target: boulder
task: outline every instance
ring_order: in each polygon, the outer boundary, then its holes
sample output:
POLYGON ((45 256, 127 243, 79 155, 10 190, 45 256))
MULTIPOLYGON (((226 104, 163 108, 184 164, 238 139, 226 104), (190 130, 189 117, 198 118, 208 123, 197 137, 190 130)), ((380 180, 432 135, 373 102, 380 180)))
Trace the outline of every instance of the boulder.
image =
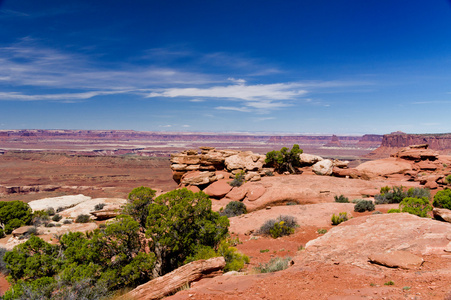
POLYGON ((200 163, 200 157, 197 155, 189 155, 182 153, 183 154, 178 154, 172 155, 171 159, 171 163, 174 164, 180 164, 195 165, 200 163))
POLYGON ((306 165, 310 166, 313 165, 318 162, 323 160, 323 158, 319 156, 315 155, 308 154, 304 153, 300 154, 299 156, 301 164, 302 165, 306 165))
POLYGON ((344 169, 336 167, 333 167, 332 174, 333 175, 337 177, 344 177, 351 178, 355 179, 360 177, 361 175, 361 173, 356 169, 352 168, 348 169, 344 169))
POLYGON ((259 173, 257 172, 248 172, 245 176, 245 181, 257 181, 261 180, 261 177, 259 173))
POLYGON ((428 149, 427 150, 427 145, 414 145, 402 149, 395 153, 390 156, 394 157, 401 158, 401 159, 417 161, 428 160, 433 161, 437 160, 438 156, 438 153, 432 150, 428 149))
POLYGON ((442 220, 451 223, 451 210, 443 208, 434 208, 433 211, 433 215, 435 219, 442 220))
POLYGON ((192 172, 187 172, 181 179, 181 184, 186 185, 205 185, 210 183, 216 180, 216 177, 214 172, 204 171, 190 171, 192 172))
POLYGON ((186 188, 194 193, 197 193, 201 191, 199 188, 200 187, 194 186, 190 186, 192 185, 186 187, 186 188))
POLYGON ((412 167, 411 163, 404 161, 397 160, 396 158, 386 158, 388 159, 383 159, 371 161, 366 162, 356 167, 356 169, 362 173, 364 173, 371 177, 384 176, 395 174, 402 174, 407 171, 412 171, 412 167))
POLYGON ((214 182, 204 189, 204 192, 208 195, 214 198, 219 198, 223 197, 228 193, 231 191, 232 187, 226 180, 221 180, 214 182))
POLYGON ((266 188, 262 185, 255 185, 251 186, 248 186, 247 197, 248 200, 250 201, 254 201, 261 197, 266 191, 266 188))
POLYGON ((433 181, 428 181, 424 186, 425 188, 432 189, 437 189, 438 187, 438 186, 437 182, 433 181))
POLYGON ((333 162, 330 160, 326 159, 318 162, 314 164, 312 169, 315 174, 320 175, 331 175, 333 170, 333 162))
POLYGON ((234 187, 226 196, 226 198, 231 200, 232 201, 240 201, 244 199, 245 198, 248 191, 247 190, 244 186, 240 186, 242 187, 234 187))
MULTIPOLYGON (((368 262, 368 258, 377 253, 387 253, 397 251, 407 251, 411 254, 421 257, 428 255, 442 255, 450 242, 448 238, 451 228, 451 224, 420 217, 406 213, 396 214, 379 214, 354 218, 331 229, 324 235, 314 240, 309 241, 306 245, 306 256, 303 263, 310 261, 318 261, 333 264, 350 264, 365 269, 380 270, 380 267, 368 262)), ((401 260, 397 254, 393 264, 401 265, 401 260)), ((384 254, 383 258, 388 261, 390 255, 384 254)), ((417 258, 408 260, 420 262, 417 258)))
POLYGON ((333 162, 334 167, 341 168, 347 168, 350 162, 348 161, 343 161, 336 159, 334 159, 333 162))
POLYGON ((407 251, 390 251, 390 252, 370 254, 368 258, 370 262, 385 266, 392 268, 413 269, 417 269, 422 265, 424 261, 422 257, 418 256, 407 251))
POLYGON ((16 229, 12 231, 12 236, 14 237, 18 237, 23 235, 27 233, 29 229, 33 228, 35 226, 21 226, 23 227, 16 228, 16 229))
POLYGON ((247 152, 242 152, 235 155, 230 156, 225 159, 225 165, 228 170, 235 170, 240 169, 250 171, 261 170, 265 162, 266 156, 262 155, 255 154, 250 151, 245 151, 247 152))

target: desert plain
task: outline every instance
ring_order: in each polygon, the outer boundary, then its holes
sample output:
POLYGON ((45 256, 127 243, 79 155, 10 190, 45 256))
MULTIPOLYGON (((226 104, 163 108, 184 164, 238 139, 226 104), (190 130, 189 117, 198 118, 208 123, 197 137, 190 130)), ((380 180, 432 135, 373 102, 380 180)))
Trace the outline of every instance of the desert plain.
MULTIPOLYGON (((126 135, 94 136, 84 132, 77 140, 72 137, 43 137, 41 132, 15 133, 0 138, 0 201, 18 200, 37 205, 37 200, 48 199, 42 205, 58 206, 56 202, 68 196, 87 197, 83 205, 77 204, 65 213, 67 218, 82 212, 90 212, 92 206, 100 202, 118 206, 126 201, 127 195, 134 187, 148 186, 162 193, 184 186, 194 191, 203 190, 211 196, 213 209, 218 211, 231 201, 241 201, 247 206, 249 213, 231 218, 229 232, 240 240, 237 249, 250 257, 250 262, 243 270, 189 283, 189 287, 171 295, 169 299, 448 299, 451 288, 451 224, 431 218, 422 218, 405 213, 387 214, 388 209, 398 209, 398 204, 378 204, 373 212, 354 212, 354 203, 335 203, 334 196, 344 195, 351 200, 362 199, 373 200, 383 186, 428 187, 433 195, 446 187, 445 176, 451 173, 451 158, 447 149, 433 149, 423 146, 409 148, 410 144, 381 148, 382 137, 373 137, 359 146, 359 138, 331 137, 302 140, 291 137, 269 140, 265 137, 200 137, 161 136, 149 141, 144 135, 132 138, 126 135), (297 141, 305 153, 333 162, 329 174, 318 175, 311 163, 304 165, 297 174, 274 174, 265 177, 266 168, 248 165, 263 161, 265 152, 291 146, 297 141), (266 220, 276 218, 281 215, 292 215, 300 225, 293 234, 275 239, 257 234, 259 228, 266 220), (256 273, 255 268, 275 257, 290 257, 290 265, 286 270, 265 274, 256 273), (238 169, 247 169, 249 178, 243 186, 234 189, 228 185, 238 169), (331 215, 346 212, 350 219, 336 227, 331 225, 331 215), (232 155, 241 155, 243 166, 220 165, 232 155)), ((94 229, 101 221, 93 221, 83 228, 71 229, 85 231, 94 229)), ((8 236, 0 241, 3 247, 13 247, 12 237, 8 236)), ((49 242, 55 232, 49 230, 40 235, 49 242)), ((3 276, 0 282, 1 293, 9 287, 3 276)), ((135 299, 148 299, 144 293, 135 299)))

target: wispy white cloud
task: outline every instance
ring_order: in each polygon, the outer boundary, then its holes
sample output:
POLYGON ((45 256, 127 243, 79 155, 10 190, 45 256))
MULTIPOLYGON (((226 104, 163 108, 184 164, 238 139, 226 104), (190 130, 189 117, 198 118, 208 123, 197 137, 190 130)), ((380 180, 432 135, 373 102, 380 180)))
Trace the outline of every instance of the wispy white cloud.
POLYGON ((160 125, 157 127, 166 128, 170 128, 173 126, 168 124, 166 125, 160 125))
POLYGON ((248 101, 254 101, 263 99, 284 100, 293 99, 307 93, 307 91, 299 88, 301 84, 295 83, 277 83, 275 84, 241 85, 217 86, 206 88, 170 88, 150 93, 147 97, 166 97, 170 98, 179 97, 197 97, 220 98, 236 99, 248 101))
POLYGON ((192 102, 196 102, 195 103, 199 102, 203 102, 206 100, 204 99, 192 99, 188 101, 192 102))
POLYGON ((190 128, 191 126, 186 124, 181 126, 184 128, 190 128))
POLYGON ((214 109, 221 110, 237 111, 242 112, 248 112, 252 111, 248 108, 244 107, 237 107, 223 106, 219 106, 214 109))
POLYGON ((77 93, 73 93, 51 94, 41 94, 27 95, 22 93, 16 92, 0 92, 0 101, 10 100, 23 101, 36 101, 43 100, 60 101, 83 100, 92 98, 97 96, 117 94, 126 92, 124 91, 89 91, 91 92, 77 93))

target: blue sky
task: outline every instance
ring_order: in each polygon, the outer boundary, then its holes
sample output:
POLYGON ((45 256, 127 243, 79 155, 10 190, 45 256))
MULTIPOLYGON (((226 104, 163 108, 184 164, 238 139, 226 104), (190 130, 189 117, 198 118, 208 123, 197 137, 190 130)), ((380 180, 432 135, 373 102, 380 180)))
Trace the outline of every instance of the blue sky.
POLYGON ((380 0, 288 0, 280 1, 266 0, 226 1, 204 0, 133 0, 129 1, 107 0, 0 0, 0 129, 128 129, 150 131, 235 132, 359 134, 372 133, 383 134, 399 130, 410 133, 436 133, 451 132, 451 3, 445 0, 426 1, 380 0))

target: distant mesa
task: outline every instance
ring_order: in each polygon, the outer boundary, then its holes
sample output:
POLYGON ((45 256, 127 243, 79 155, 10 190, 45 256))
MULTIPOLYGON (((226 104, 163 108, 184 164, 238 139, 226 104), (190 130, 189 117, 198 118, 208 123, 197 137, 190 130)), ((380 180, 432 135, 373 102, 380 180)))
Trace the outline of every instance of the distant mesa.
POLYGON ((379 158, 388 157, 398 151, 402 148, 407 147, 414 145, 418 145, 427 144, 429 149, 435 150, 442 154, 447 155, 451 155, 451 133, 439 134, 409 134, 399 131, 397 131, 383 136, 382 141, 380 147, 375 150, 367 155, 365 156, 372 159, 379 158))
POLYGON ((342 147, 342 146, 341 142, 340 142, 338 137, 335 135, 333 135, 331 139, 332 140, 323 146, 328 147, 342 147))

